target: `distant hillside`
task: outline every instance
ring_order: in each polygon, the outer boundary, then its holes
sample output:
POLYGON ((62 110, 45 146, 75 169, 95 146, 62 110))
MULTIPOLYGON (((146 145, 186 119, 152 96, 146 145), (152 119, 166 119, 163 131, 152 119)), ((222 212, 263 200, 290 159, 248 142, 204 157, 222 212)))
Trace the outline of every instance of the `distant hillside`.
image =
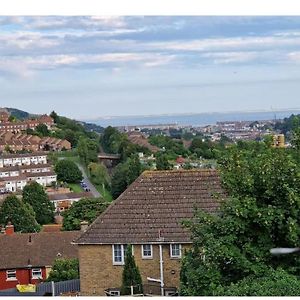
POLYGON ((13 116, 20 120, 28 119, 34 117, 38 115, 31 114, 27 112, 17 109, 13 108, 6 108, 12 116, 13 116))
MULTIPOLYGON (((23 120, 36 117, 40 116, 36 114, 32 114, 15 108, 6 108, 10 113, 13 116, 20 120, 23 120)), ((77 122, 83 125, 86 131, 92 131, 96 132, 101 133, 104 131, 104 127, 91 123, 84 122, 74 120, 77 122)))

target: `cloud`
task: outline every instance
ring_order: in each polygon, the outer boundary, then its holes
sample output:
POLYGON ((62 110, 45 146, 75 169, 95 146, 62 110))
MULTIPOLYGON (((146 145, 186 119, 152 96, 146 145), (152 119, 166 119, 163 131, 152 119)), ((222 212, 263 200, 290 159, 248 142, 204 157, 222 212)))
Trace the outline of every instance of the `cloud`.
POLYGON ((223 52, 205 53, 201 56, 203 57, 212 59, 215 64, 223 64, 236 63, 240 63, 249 62, 255 60, 260 57, 260 53, 256 52, 252 51, 254 52, 223 52))

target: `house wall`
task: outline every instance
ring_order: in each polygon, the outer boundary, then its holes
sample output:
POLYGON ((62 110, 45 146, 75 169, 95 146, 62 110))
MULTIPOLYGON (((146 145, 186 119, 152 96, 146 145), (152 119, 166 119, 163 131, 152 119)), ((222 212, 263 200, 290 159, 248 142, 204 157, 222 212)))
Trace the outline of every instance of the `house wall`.
MULTIPOLYGON (((113 254, 112 245, 79 245, 80 278, 81 290, 81 294, 84 296, 91 296, 95 295, 100 296, 105 296, 105 290, 109 288, 121 288, 123 266, 119 265, 113 265, 113 254)), ((141 274, 143 283, 149 283, 147 277, 160 279, 159 247, 158 245, 153 245, 153 259, 142 259, 141 245, 133 245, 133 253, 141 274)), ((168 244, 163 245, 163 257, 164 283, 165 287, 174 287, 179 288, 180 259, 170 258, 170 245, 168 244)), ((186 248, 191 247, 188 245, 182 245, 182 254, 186 248)))
POLYGON ((32 284, 36 284, 47 278, 46 271, 46 270, 43 266, 42 271, 42 275, 43 279, 32 279, 31 276, 31 271, 27 269, 16 269, 16 280, 7 280, 6 274, 6 270, 0 270, 0 290, 8 289, 11 288, 15 288, 17 284, 27 284, 31 283, 32 284))

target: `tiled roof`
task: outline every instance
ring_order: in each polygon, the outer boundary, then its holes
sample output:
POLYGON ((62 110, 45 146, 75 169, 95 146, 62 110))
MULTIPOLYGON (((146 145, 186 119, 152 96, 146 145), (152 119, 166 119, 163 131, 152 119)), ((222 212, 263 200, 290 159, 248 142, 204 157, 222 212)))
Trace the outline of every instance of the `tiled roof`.
POLYGON ((93 197, 93 194, 89 192, 83 192, 79 193, 66 193, 60 194, 62 193, 54 194, 49 195, 49 199, 52 201, 70 200, 73 199, 89 198, 93 197))
POLYGON ((186 243, 190 242, 190 236, 187 230, 182 227, 181 222, 184 219, 192 218, 195 206, 207 212, 216 212, 219 206, 219 202, 225 198, 225 193, 222 189, 219 175, 216 170, 203 170, 153 171, 146 171, 122 194, 110 206, 102 215, 98 217, 76 242, 79 244, 104 244, 127 243, 137 244, 142 243, 153 243, 161 241, 159 238, 159 233, 165 242, 175 242, 186 243))
POLYGON ((77 246, 71 244, 73 240, 77 238, 81 231, 67 231, 63 232, 54 232, 48 233, 44 232, 36 233, 28 233, 8 235, 0 234, 0 269, 21 268, 28 266, 28 262, 30 259, 30 264, 34 267, 51 266, 56 258, 77 258, 78 256, 77 246))
POLYGON ((35 152, 31 153, 17 154, 4 154, 0 155, 0 159, 16 158, 27 157, 45 156, 47 155, 47 152, 35 152))

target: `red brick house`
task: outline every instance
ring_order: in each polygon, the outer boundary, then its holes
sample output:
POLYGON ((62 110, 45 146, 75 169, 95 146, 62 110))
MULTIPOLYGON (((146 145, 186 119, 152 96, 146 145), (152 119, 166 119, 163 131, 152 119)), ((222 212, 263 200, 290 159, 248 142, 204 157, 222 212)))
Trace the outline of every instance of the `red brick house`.
POLYGON ((78 258, 78 253, 77 246, 72 244, 72 241, 78 237, 80 233, 79 231, 72 231, 29 233, 14 233, 13 225, 7 225, 4 233, 0 235, 0 290, 12 288, 16 287, 17 284, 36 284, 46 279, 51 269, 52 264, 56 258, 78 258))
POLYGON ((221 185, 221 180, 216 170, 203 170, 157 171, 146 171, 130 185, 128 189, 124 192, 109 206, 107 210, 94 221, 75 243, 79 245, 79 252, 81 291, 82 295, 95 295, 102 296, 106 294, 119 295, 121 285, 125 251, 128 244, 132 245, 135 260, 140 270, 144 287, 144 293, 166 295, 173 293, 179 288, 180 261, 185 249, 191 246, 190 232, 182 226, 182 220, 193 218, 194 209, 198 208, 210 213, 214 213, 218 210, 220 202, 226 197, 221 185))

